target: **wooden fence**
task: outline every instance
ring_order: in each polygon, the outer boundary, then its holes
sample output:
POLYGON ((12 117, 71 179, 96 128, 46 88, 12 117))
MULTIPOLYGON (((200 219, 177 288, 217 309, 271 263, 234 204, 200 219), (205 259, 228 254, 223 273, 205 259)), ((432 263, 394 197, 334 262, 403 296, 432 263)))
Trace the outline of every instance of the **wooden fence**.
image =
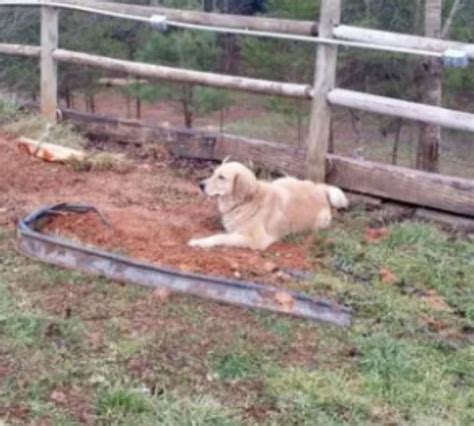
MULTIPOLYGON (((320 181, 328 179, 346 189, 474 217, 474 181, 437 175, 360 160, 328 155, 327 151, 330 135, 331 105, 335 105, 425 122, 455 129, 474 132, 474 114, 335 88, 338 44, 390 51, 399 50, 406 53, 439 56, 447 49, 456 49, 464 52, 470 59, 474 58, 474 45, 463 43, 340 25, 341 0, 323 0, 319 23, 259 17, 247 17, 190 11, 90 0, 29 1, 25 0, 9 1, 0 0, 0 6, 41 6, 41 47, 0 43, 0 53, 41 58, 41 113, 52 121, 56 120, 58 107, 57 98, 57 62, 64 62, 90 66, 147 78, 197 84, 264 94, 311 99, 312 105, 309 136, 304 150, 294 152, 290 149, 259 141, 255 150, 255 141, 242 138, 226 145, 229 154, 246 152, 264 164, 270 162, 273 168, 293 172, 320 181), (236 31, 240 34, 249 31, 251 35, 270 37, 299 37, 303 41, 313 41, 318 43, 315 67, 315 78, 313 86, 217 74, 121 60, 58 48, 58 15, 60 9, 81 10, 85 12, 104 14, 120 18, 150 21, 153 15, 160 15, 181 25, 193 25, 202 30, 236 31), (280 165, 265 158, 276 154, 281 161, 280 165)), ((181 154, 186 155, 187 149, 183 147, 181 154)))

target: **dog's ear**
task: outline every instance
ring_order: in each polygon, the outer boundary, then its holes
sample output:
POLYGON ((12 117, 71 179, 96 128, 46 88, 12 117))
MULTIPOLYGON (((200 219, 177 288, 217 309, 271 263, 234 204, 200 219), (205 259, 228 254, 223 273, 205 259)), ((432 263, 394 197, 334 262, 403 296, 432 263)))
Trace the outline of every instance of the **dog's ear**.
POLYGON ((233 195, 236 200, 244 200, 253 196, 257 190, 257 179, 253 174, 249 173, 239 173, 235 175, 233 183, 233 195))
POLYGON ((222 164, 224 164, 228 162, 230 160, 231 156, 229 155, 230 156, 226 156, 222 162, 222 164))

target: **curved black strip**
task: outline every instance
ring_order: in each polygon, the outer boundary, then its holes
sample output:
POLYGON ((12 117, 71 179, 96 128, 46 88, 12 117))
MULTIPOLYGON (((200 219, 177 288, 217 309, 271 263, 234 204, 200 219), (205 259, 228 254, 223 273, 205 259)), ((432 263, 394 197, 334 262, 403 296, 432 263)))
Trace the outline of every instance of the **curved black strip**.
POLYGON ((159 267, 130 258, 98 249, 82 246, 62 238, 41 233, 35 230, 42 219, 64 212, 83 214, 89 212, 95 212, 107 226, 107 221, 94 206, 78 204, 64 203, 37 209, 18 222, 17 229, 20 250, 25 254, 54 265, 71 268, 102 275, 114 280, 129 282, 155 288, 165 288, 170 290, 231 304, 253 308, 259 308, 300 317, 330 322, 338 325, 347 326, 351 321, 351 309, 323 299, 315 299, 303 293, 290 291, 266 285, 192 273, 184 273, 171 268, 159 267), (281 294, 285 295, 283 303, 281 301, 281 294), (289 303, 285 303, 287 295, 289 303))

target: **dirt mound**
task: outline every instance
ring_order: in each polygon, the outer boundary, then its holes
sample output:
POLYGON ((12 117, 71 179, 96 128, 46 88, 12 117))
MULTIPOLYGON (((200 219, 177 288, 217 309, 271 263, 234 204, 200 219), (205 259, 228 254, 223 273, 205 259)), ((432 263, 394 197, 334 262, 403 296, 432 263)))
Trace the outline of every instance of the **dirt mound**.
POLYGON ((58 234, 74 240, 164 266, 171 266, 182 270, 263 282, 284 283, 290 278, 280 271, 286 269, 299 272, 311 269, 307 256, 311 243, 311 238, 291 243, 277 243, 264 252, 239 249, 222 249, 205 250, 187 247, 187 243, 190 238, 207 236, 220 231, 219 216, 214 202, 206 199, 202 196, 195 182, 208 175, 210 171, 204 167, 163 158, 158 161, 152 156, 136 161, 134 167, 127 174, 119 174, 112 171, 96 171, 82 172, 63 165, 49 164, 21 153, 10 138, 0 136, 0 202, 2 224, 9 223, 12 227, 17 219, 36 208, 57 203, 70 202, 94 205, 106 216, 112 226, 108 228, 93 214, 82 215, 72 214, 58 216, 43 231, 58 234))
POLYGON ((96 214, 64 214, 53 218, 43 227, 43 232, 61 236, 74 241, 105 249, 162 266, 170 266, 186 272, 196 272, 213 275, 275 283, 284 282, 288 279, 288 274, 281 271, 304 271, 310 268, 306 256, 311 240, 307 239, 297 244, 277 243, 264 253, 243 249, 220 248, 211 250, 206 250, 188 247, 186 242, 195 235, 207 235, 216 231, 216 224, 208 217, 193 224, 191 215, 178 212, 171 214, 150 216, 127 210, 114 210, 107 213, 107 219, 111 226, 107 227, 96 214))

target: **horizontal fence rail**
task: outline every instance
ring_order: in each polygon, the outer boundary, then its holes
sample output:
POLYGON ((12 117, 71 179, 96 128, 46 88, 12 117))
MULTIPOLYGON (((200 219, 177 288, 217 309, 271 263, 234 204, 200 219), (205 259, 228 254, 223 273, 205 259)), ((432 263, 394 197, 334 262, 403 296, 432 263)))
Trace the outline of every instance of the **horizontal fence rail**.
MULTIPOLYGON (((124 3, 114 3, 105 1, 81 0, 59 0, 55 2, 64 4, 66 9, 68 4, 73 11, 75 6, 84 8, 87 7, 92 8, 106 12, 140 16, 148 18, 153 14, 166 16, 170 20, 174 20, 186 23, 198 25, 220 26, 231 28, 244 28, 250 30, 274 32, 287 34, 312 35, 317 35, 318 31, 318 27, 316 22, 308 21, 299 21, 295 20, 222 14, 202 12, 197 11, 173 9, 155 6, 147 6, 124 3)), ((41 0, 29 0, 5 1, 1 0, 0 6, 4 5, 15 6, 40 6, 48 3, 41 0)))
POLYGON ((9 55, 13 55, 31 57, 39 57, 41 53, 41 48, 38 46, 15 44, 0 43, 0 53, 9 55))
POLYGON ((196 84, 220 88, 233 89, 264 94, 311 99, 312 86, 263 80, 217 74, 206 72, 188 70, 158 65, 154 65, 110 58, 60 49, 52 51, 52 57, 58 61, 82 65, 86 65, 108 70, 121 72, 138 76, 151 78, 162 79, 176 82, 196 84))
POLYGON ((385 31, 369 29, 358 27, 344 25, 340 25, 333 30, 334 37, 341 40, 346 40, 354 42, 368 43, 383 46, 388 46, 411 49, 418 49, 441 53, 449 49, 465 51, 470 59, 474 59, 474 44, 425 37, 385 31))
POLYGON ((362 110, 368 112, 393 116, 411 120, 434 124, 458 130, 474 132, 474 114, 467 113, 433 106, 380 96, 342 89, 334 89, 328 95, 328 99, 331 104, 339 106, 362 110))

